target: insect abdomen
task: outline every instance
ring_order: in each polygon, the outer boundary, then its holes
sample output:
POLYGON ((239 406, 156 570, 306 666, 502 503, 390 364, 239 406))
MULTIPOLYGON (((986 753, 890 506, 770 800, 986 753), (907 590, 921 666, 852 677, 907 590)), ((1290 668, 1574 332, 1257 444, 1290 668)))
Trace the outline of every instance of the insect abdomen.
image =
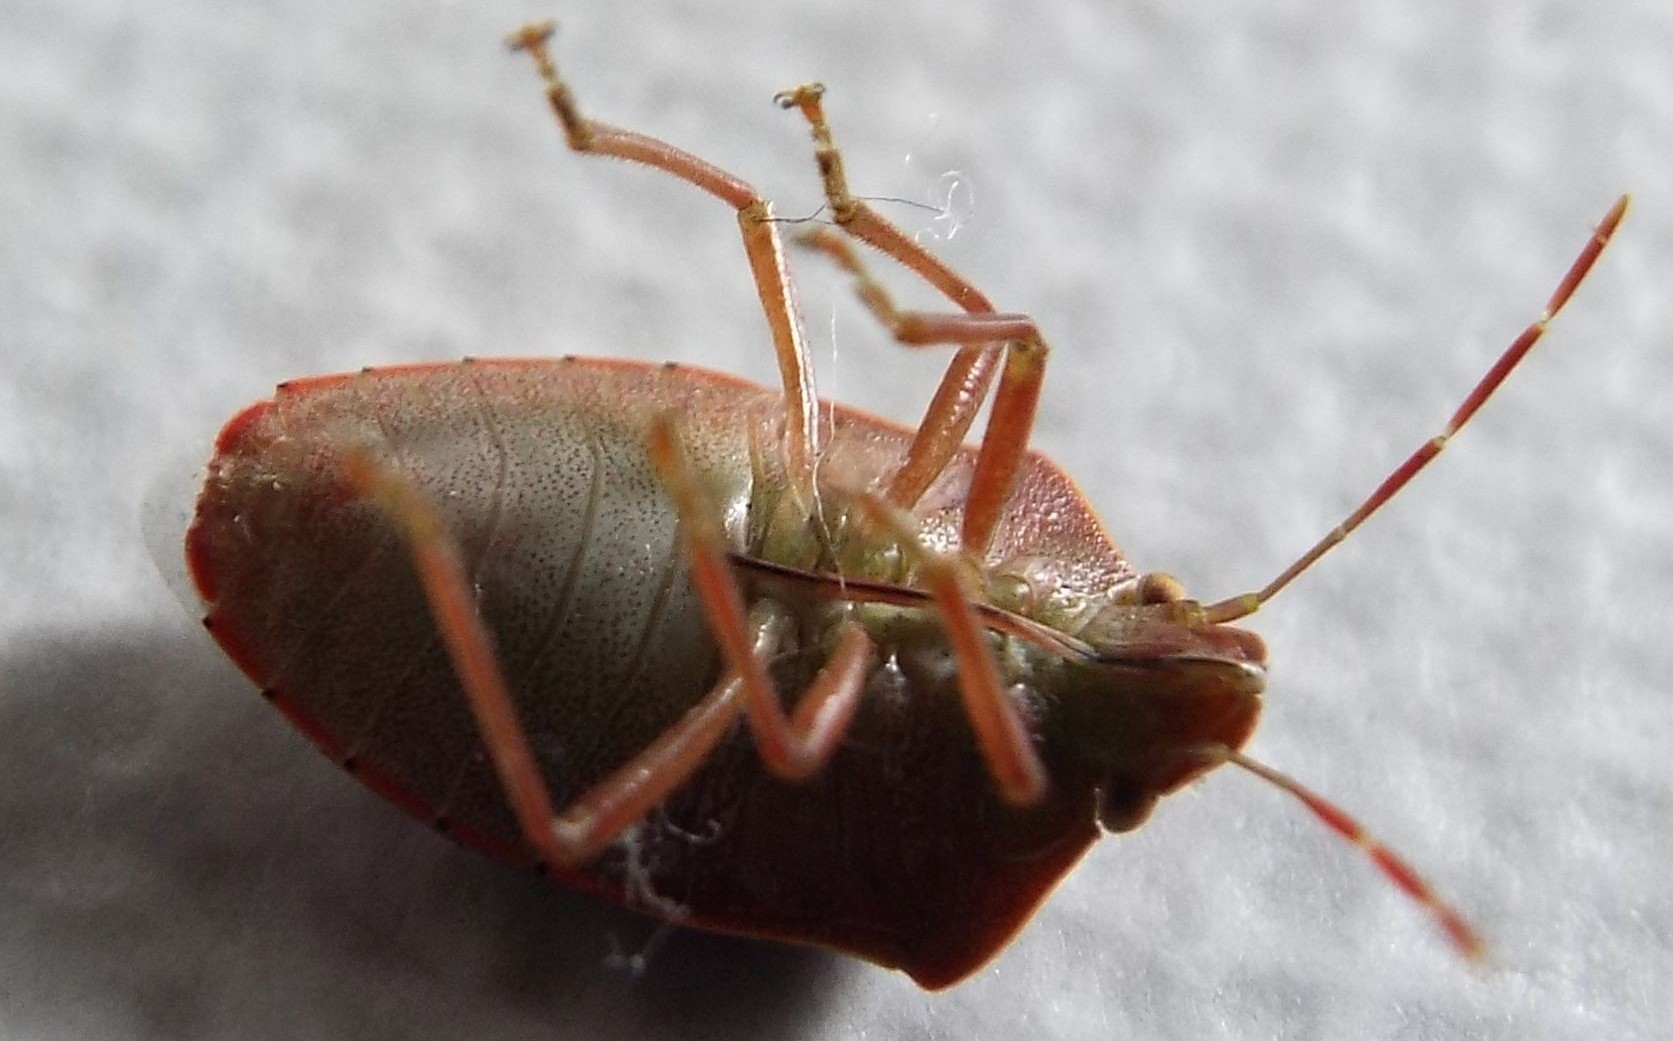
MULTIPOLYGON (((645 457, 644 430, 655 413, 704 418, 682 426, 682 440, 736 533, 750 530, 753 506, 779 497, 759 459, 777 447, 778 395, 722 376, 609 362, 562 361, 413 367, 291 383, 233 420, 223 432, 187 546, 191 570, 208 606, 208 624, 235 660, 330 755, 411 811, 448 822, 461 838, 519 857, 522 845, 410 566, 408 547, 381 508, 350 493, 338 471, 344 451, 370 452, 405 476, 434 504, 459 548, 553 799, 561 806, 660 734, 719 679, 719 661, 683 569, 674 514, 645 457)), ((572 874, 575 881, 713 928, 840 947, 907 970, 929 985, 953 981, 992 951, 1094 837, 1090 782, 1065 776, 1047 802, 1022 813, 1002 807, 964 721, 950 674, 902 672, 879 663, 851 738, 824 772, 800 786, 769 779, 740 731, 623 846, 572 874), (887 834, 855 826, 884 814, 887 834)), ((1086 514, 1051 510, 1073 487, 1049 464, 1031 458, 1021 489, 1029 508, 995 540, 1001 549, 1033 540, 1043 553, 1097 524, 1086 514)), ((905 447, 900 429, 846 412, 835 426, 827 471, 838 478, 884 471, 905 447)), ((926 498, 927 523, 956 526, 957 513, 937 514, 936 502, 957 502, 969 463, 963 459, 926 498)), ((1112 548, 1070 572, 1091 585, 1125 572, 1112 548)))

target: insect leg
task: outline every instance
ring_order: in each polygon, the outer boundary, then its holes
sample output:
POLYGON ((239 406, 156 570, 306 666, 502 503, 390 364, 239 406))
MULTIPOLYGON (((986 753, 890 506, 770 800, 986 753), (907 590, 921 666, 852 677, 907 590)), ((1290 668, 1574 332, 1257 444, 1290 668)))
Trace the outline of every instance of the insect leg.
MULTIPOLYGON (((592 859, 705 763, 749 702, 748 682, 735 668, 678 721, 652 743, 557 814, 497 662, 491 638, 477 613, 474 595, 454 541, 430 503, 405 477, 363 451, 347 453, 343 466, 350 485, 385 508, 403 530, 433 616, 488 751, 526 840, 548 864, 569 865, 592 859)), ((858 701, 873 647, 862 628, 852 625, 789 719, 779 718, 789 761, 805 776, 820 767, 836 747, 858 701)), ((764 611, 746 633, 745 660, 759 673, 781 643, 783 619, 764 611)))
POLYGON ((553 810, 549 793, 506 688, 490 636, 478 613, 472 587, 455 542, 431 504, 409 480, 365 451, 350 451, 343 459, 344 474, 352 488, 382 506, 402 529, 441 638, 469 702, 493 764, 525 836, 544 857, 562 859, 550 835, 553 810))
MULTIPOLYGON (((551 831, 569 863, 583 862, 597 855, 700 769, 735 723, 746 704, 745 682, 732 670, 680 720, 639 753, 579 797, 551 824, 551 831)), ((835 748, 841 728, 828 725, 840 712, 833 696, 849 676, 839 668, 822 671, 790 722, 792 729, 818 750, 815 767, 835 748)), ((767 615, 752 625, 750 660, 765 664, 777 650, 783 635, 778 619, 767 615)))
MULTIPOLYGON (((866 269, 847 240, 825 229, 805 236, 806 243, 824 251, 855 278, 860 299, 899 342, 908 346, 1005 343, 1004 366, 967 494, 961 530, 961 545, 978 560, 983 558, 1026 452, 1041 389, 1048 349, 1028 315, 1009 313, 948 314, 898 310, 885 289, 866 269)), ((957 441, 944 445, 940 440, 955 433, 948 429, 933 430, 927 418, 914 443, 930 441, 936 451, 957 449, 957 441)), ((907 505, 888 495, 896 505, 907 505)))
POLYGON ((1561 311, 1609 243, 1625 214, 1631 199, 1624 195, 1613 204, 1564 275, 1540 315, 1510 344, 1460 403, 1442 431, 1415 449, 1352 513, 1262 589, 1218 602, 1205 608, 1207 621, 1225 623, 1252 614, 1332 548, 1344 541, 1358 526, 1385 504, 1446 448, 1452 438, 1461 430, 1544 335, 1550 321, 1561 311))
POLYGON ((659 139, 589 119, 580 113, 566 83, 559 77, 546 45, 557 28, 552 21, 527 24, 506 38, 509 48, 529 52, 545 84, 548 101, 572 150, 633 161, 662 170, 720 199, 735 209, 757 293, 771 331, 788 413, 788 448, 791 470, 805 501, 812 502, 814 463, 818 453, 817 405, 812 370, 780 235, 769 203, 743 180, 659 139))
MULTIPOLYGON (((971 314, 993 313, 993 305, 978 289, 849 191, 841 153, 836 147, 822 107, 823 85, 805 84, 777 95, 780 107, 798 109, 809 124, 827 203, 837 227, 903 264, 944 294, 954 305, 971 314)), ((969 431, 997 373, 1000 351, 996 341, 959 341, 963 344, 952 359, 921 421, 905 461, 892 477, 886 495, 893 504, 911 509, 948 464, 969 431)))
MULTIPOLYGON (((731 671, 703 699, 657 739, 577 799, 552 822, 550 831, 566 863, 580 863, 592 859, 696 773, 731 729, 746 704, 745 682, 731 671)), ((870 639, 856 626, 850 630, 831 665, 821 671, 788 722, 798 741, 811 749, 812 769, 817 769, 837 747, 863 681, 870 639)), ((780 643, 780 628, 770 616, 755 624, 751 659, 765 664, 780 643)))
POLYGON ((957 559, 931 550, 921 540, 912 515, 880 498, 861 493, 855 500, 870 520, 894 532, 905 550, 913 554, 920 566, 922 581, 934 600, 953 653, 961 696, 970 723, 1002 798, 1016 806, 1036 804, 1045 794, 1048 782, 1045 768, 1034 748, 1016 701, 1005 690, 993 655, 987 644, 985 628, 979 623, 957 559))
MULTIPOLYGON (((752 620, 746 614, 743 596, 731 568, 725 536, 718 514, 682 453, 671 421, 664 415, 653 422, 647 441, 651 460, 676 503, 694 583, 709 625, 730 671, 738 676, 743 692, 743 707, 765 767, 783 780, 804 780, 818 770, 836 749, 858 705, 875 649, 863 627, 847 625, 835 650, 789 718, 785 715, 762 657, 752 652, 749 636, 752 620)), ((756 605, 754 628, 787 622, 769 602, 756 605)))

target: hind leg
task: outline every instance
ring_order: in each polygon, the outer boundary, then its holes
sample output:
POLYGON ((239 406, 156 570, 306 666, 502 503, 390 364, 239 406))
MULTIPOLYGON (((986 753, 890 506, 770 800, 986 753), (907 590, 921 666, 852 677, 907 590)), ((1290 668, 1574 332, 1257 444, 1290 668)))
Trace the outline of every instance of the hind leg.
MULTIPOLYGON (((859 701, 874 649, 863 629, 851 625, 843 633, 833 654, 789 716, 784 715, 765 668, 779 647, 786 619, 772 609, 760 609, 751 618, 716 601, 715 585, 732 583, 723 552, 713 560, 701 535, 692 549, 694 576, 729 666, 719 683, 656 740, 558 813, 511 696, 490 635, 477 611, 475 594, 455 541, 432 505, 409 479, 363 450, 347 452, 343 462, 349 486, 390 514, 403 535, 433 617, 494 768, 529 845, 549 865, 574 865, 594 858, 702 767, 742 714, 747 717, 767 768, 785 779, 801 779, 818 770, 838 746, 859 701)), ((677 461, 664 469, 678 485, 675 498, 692 506, 695 485, 677 461)), ((710 527, 683 514, 687 530, 710 527)))
POLYGON ((811 367, 781 239, 770 204, 746 182, 696 156, 655 138, 582 116, 567 85, 558 74, 547 45, 557 26, 550 21, 527 25, 507 37, 510 48, 530 53, 546 86, 547 99, 570 148, 580 153, 614 157, 657 168, 714 196, 736 211, 742 239, 761 305, 771 332, 787 409, 787 449, 792 472, 805 502, 812 502, 814 463, 818 454, 817 404, 811 367))

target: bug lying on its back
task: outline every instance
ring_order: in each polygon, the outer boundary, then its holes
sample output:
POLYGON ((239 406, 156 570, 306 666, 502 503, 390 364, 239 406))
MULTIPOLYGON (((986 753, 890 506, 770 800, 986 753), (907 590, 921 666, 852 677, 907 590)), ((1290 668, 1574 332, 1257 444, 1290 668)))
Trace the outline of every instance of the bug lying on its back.
MULTIPOLYGON (((217 636, 258 683, 335 757, 427 818, 447 819, 460 837, 510 852, 519 836, 480 745, 397 528, 384 511, 349 494, 333 457, 348 443, 390 458, 436 507, 462 558, 554 801, 565 806, 678 721, 718 680, 722 667, 677 548, 677 519, 646 458, 646 428, 661 411, 710 419, 685 425, 682 445, 749 554, 792 542, 809 552, 839 552, 771 531, 772 506, 784 497, 780 395, 699 371, 586 360, 477 363, 375 372, 289 385, 227 428, 190 545, 217 636)), ((794 577, 757 576, 751 601, 780 604, 795 623, 776 649, 772 676, 781 690, 801 690, 828 655, 832 629, 854 616, 879 646, 860 709, 835 757, 807 784, 785 784, 763 773, 746 739, 728 741, 637 837, 651 877, 631 880, 622 853, 586 866, 586 881, 616 891, 642 885, 715 925, 794 936, 811 935, 893 964, 920 965, 926 948, 954 947, 964 960, 1012 929, 1095 836, 1095 762, 1076 762, 1063 706, 1049 718, 1060 732, 1042 751, 1053 781, 1043 802, 1019 812, 1002 803, 966 730, 946 642, 926 608, 883 604, 846 608, 794 577), (869 815, 881 801, 891 808, 884 821, 869 815)), ((1002 544, 1054 559, 1079 587, 1059 586, 1060 600, 1105 601, 1134 577, 1060 471, 1038 456, 1027 459, 1015 498, 1026 504, 1002 544)), ((823 456, 830 478, 889 472, 908 448, 909 432, 840 410, 823 456)), ((1204 700, 1173 676, 1138 673, 1133 706, 1089 705, 1086 710, 1156 717, 1127 726, 1136 751, 1149 758, 1204 700)), ((1211 715, 1226 722, 1201 737, 1241 743, 1258 709, 1258 645, 1242 683, 1211 715)), ((1063 698, 1050 688, 1076 671, 1019 641, 1006 660, 1007 680, 1032 678, 1038 697, 1063 698)), ((970 467, 966 454, 924 500, 947 532, 970 467)), ((1136 757, 1133 777, 1111 795, 1132 819, 1151 784, 1136 757)))
POLYGON ((940 390, 915 430, 815 399, 776 222, 748 184, 660 141, 582 118, 547 56, 548 24, 512 36, 535 60, 571 147, 662 168, 735 207, 785 385, 773 390, 695 369, 601 360, 464 361, 293 381, 233 419, 221 433, 187 541, 187 559, 217 641, 290 719, 365 784, 473 845, 554 871, 564 880, 700 927, 835 947, 908 972, 926 988, 955 984, 996 954, 1100 833, 1138 827, 1161 797, 1225 762, 1238 764, 1300 797, 1326 824, 1364 846, 1391 879, 1431 910, 1464 953, 1480 950, 1474 934, 1410 869, 1324 800, 1240 752, 1260 713, 1267 652, 1257 636, 1234 627, 1346 535, 1433 458, 1533 345, 1597 258, 1626 209, 1618 201, 1563 279, 1543 315, 1512 344, 1436 438, 1418 449, 1344 523, 1261 591, 1204 606, 1163 573, 1137 574, 1058 467, 1026 448, 1048 351, 1029 317, 995 312, 987 298, 849 194, 815 85, 779 96, 809 121, 835 226, 807 239, 854 275, 865 303, 901 343, 957 346, 940 390), (938 287, 963 313, 900 312, 860 263, 848 238, 871 245, 938 287), (962 444, 989 391, 993 407, 979 447, 962 444))

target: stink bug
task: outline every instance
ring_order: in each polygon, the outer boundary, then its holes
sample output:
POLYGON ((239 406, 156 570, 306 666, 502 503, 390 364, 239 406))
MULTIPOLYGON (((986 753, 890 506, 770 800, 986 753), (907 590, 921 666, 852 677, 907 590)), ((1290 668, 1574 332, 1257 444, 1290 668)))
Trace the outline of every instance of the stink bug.
POLYGON ((853 276, 865 305, 902 345, 956 348, 923 421, 909 429, 815 397, 779 228, 769 204, 742 180, 664 142, 584 117, 548 55, 549 23, 514 33, 511 46, 531 54, 570 147, 665 170, 734 208, 773 342, 783 385, 769 389, 698 369, 603 360, 469 361, 294 380, 238 415, 221 431, 187 539, 186 554, 214 638, 286 716, 363 783, 463 841, 621 901, 642 904, 701 928, 832 947, 905 971, 927 989, 953 985, 994 957, 1099 835, 1139 827, 1161 798, 1222 764, 1236 764, 1295 796, 1432 914, 1464 955, 1480 953, 1476 934, 1416 873, 1338 808, 1242 751, 1260 712, 1267 657, 1261 638, 1236 626, 1340 542, 1435 457, 1531 349, 1600 255, 1627 209, 1624 197, 1610 209, 1536 320, 1513 341, 1436 436, 1419 447, 1335 529, 1259 591, 1202 604, 1163 572, 1139 573, 1118 550, 1066 474, 1027 447, 1049 351, 1031 317, 997 311, 986 296, 850 193, 816 84, 778 96, 809 124, 832 223, 804 238, 853 276), (958 312, 901 311, 850 246, 857 239, 941 290, 958 312), (992 407, 979 445, 963 442, 988 397, 992 407))

